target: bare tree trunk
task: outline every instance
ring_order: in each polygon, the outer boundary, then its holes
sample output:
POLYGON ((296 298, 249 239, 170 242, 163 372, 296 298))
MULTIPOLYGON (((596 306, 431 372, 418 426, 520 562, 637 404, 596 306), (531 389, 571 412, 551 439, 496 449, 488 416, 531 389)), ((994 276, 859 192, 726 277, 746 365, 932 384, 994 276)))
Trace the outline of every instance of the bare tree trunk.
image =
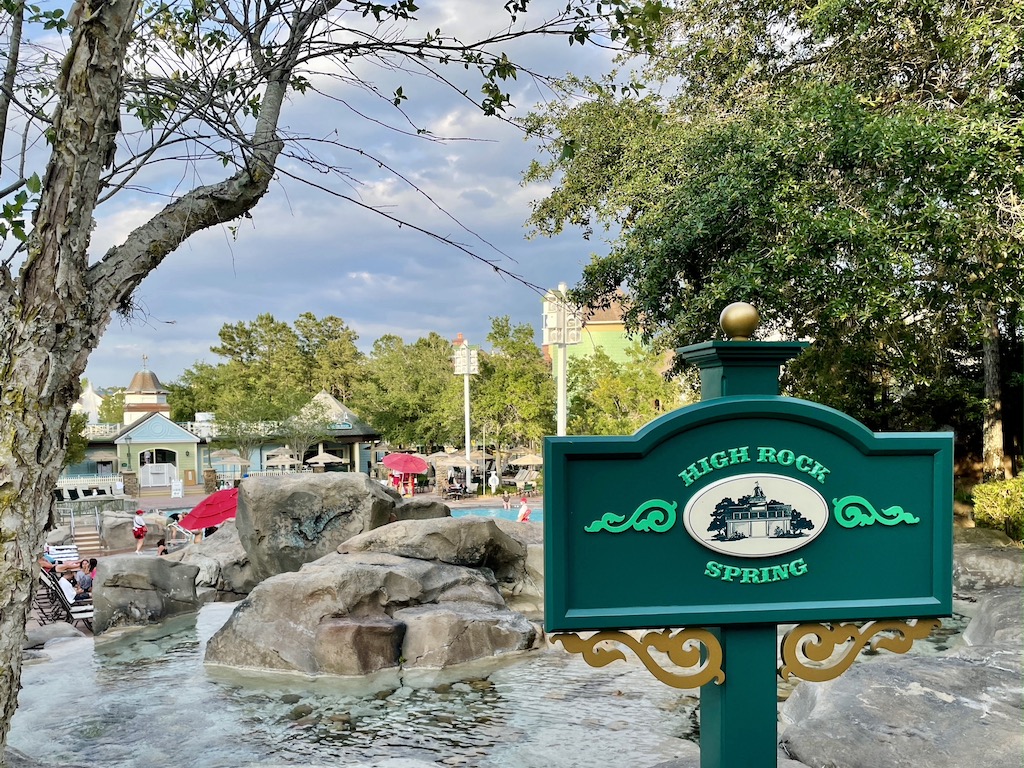
POLYGON ((11 29, 8 50, 6 54, 7 61, 0 90, 0 156, 3 156, 3 150, 6 135, 8 112, 14 90, 16 74, 20 56, 20 50, 25 6, 24 2, 20 2, 11 14, 11 29))
POLYGON ((1000 334, 995 306, 990 302, 984 306, 985 329, 983 339, 983 357, 984 387, 986 407, 983 430, 983 478, 987 480, 1011 478, 1004 463, 1004 450, 1000 372, 1000 334))

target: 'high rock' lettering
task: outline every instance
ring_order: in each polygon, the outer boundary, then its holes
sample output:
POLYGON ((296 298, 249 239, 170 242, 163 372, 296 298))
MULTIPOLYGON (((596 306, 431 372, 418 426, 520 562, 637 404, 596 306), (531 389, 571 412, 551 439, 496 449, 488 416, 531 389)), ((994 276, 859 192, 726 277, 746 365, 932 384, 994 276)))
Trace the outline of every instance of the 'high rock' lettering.
MULTIPOLYGON (((717 470, 740 463, 752 462, 749 445, 722 450, 701 458, 692 463, 678 474, 688 488, 698 479, 717 470)), ((808 474, 822 484, 826 483, 824 477, 830 473, 829 469, 816 460, 804 454, 797 455, 794 451, 787 449, 779 449, 772 447, 758 447, 755 462, 763 464, 774 464, 782 466, 794 466, 798 471, 808 474)))
POLYGON ((721 469, 734 464, 751 462, 748 446, 737 448, 731 448, 726 451, 720 451, 699 459, 678 474, 687 487, 691 485, 699 478, 717 469, 721 469))

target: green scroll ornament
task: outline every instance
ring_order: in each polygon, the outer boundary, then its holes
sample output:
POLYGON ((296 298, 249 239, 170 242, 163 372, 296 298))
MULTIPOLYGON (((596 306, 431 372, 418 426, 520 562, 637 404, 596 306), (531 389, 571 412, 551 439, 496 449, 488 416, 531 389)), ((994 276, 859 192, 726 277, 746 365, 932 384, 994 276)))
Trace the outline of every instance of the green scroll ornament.
POLYGON ((872 525, 877 522, 883 525, 892 526, 902 523, 909 525, 919 523, 920 519, 896 505, 878 511, 863 497, 855 495, 849 495, 838 499, 833 499, 834 511, 834 516, 837 522, 844 527, 849 528, 872 525))
POLYGON ((649 531, 659 533, 667 531, 676 523, 676 517, 677 503, 656 499, 645 502, 638 507, 627 520, 626 516, 611 512, 604 514, 601 519, 596 520, 585 527, 586 532, 607 531, 613 533, 620 533, 631 529, 642 532, 649 531))

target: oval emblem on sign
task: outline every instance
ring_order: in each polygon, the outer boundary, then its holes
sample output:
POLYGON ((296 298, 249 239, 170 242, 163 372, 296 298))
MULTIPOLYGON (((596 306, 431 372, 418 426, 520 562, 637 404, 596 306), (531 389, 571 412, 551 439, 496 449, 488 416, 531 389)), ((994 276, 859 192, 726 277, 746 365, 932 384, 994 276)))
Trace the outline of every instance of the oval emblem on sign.
POLYGON ((824 530, 829 518, 829 511, 826 501, 814 488, 793 478, 769 474, 745 474, 724 479, 711 484, 694 495, 686 505, 683 516, 685 527, 690 536, 704 546, 716 552, 739 557, 766 557, 790 552, 806 546, 824 530))

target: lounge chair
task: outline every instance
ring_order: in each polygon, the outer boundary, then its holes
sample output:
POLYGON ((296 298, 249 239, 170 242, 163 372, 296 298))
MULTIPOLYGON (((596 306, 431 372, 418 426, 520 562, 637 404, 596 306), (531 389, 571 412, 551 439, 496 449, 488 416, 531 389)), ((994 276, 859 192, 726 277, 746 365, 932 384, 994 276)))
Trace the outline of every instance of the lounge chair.
POLYGON ((44 552, 44 557, 51 562, 59 564, 69 562, 76 562, 81 559, 77 545, 48 545, 44 552))
POLYGON ((54 574, 43 570, 40 574, 40 582, 49 590, 54 611, 50 614, 54 621, 65 621, 69 623, 82 622, 91 632, 94 609, 92 600, 70 601, 58 583, 54 574))

